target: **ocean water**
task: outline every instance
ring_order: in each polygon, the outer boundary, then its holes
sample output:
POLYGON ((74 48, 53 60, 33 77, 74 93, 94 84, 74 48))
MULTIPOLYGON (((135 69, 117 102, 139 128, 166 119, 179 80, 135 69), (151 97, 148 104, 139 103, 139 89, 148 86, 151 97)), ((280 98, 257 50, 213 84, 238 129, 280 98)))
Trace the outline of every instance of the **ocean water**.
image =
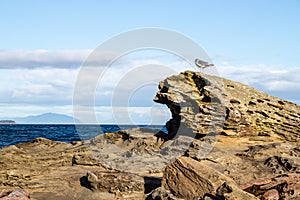
POLYGON ((73 141, 79 141, 83 139, 89 139, 101 134, 109 132, 115 132, 119 130, 125 130, 134 128, 139 127, 146 127, 154 130, 158 130, 162 129, 164 132, 166 128, 161 125, 153 125, 149 126, 143 125, 75 125, 54 125, 49 124, 45 125, 36 124, 32 125, 28 124, 0 124, 0 148, 7 146, 25 142, 31 141, 36 138, 41 137, 49 139, 56 141, 68 142, 73 141))

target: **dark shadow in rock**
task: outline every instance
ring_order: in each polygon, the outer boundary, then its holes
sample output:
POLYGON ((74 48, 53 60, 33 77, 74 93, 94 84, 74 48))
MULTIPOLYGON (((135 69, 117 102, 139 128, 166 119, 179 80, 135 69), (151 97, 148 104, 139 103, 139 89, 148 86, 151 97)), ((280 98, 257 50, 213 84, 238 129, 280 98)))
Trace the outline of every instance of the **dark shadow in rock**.
POLYGON ((231 193, 233 190, 231 186, 229 186, 225 181, 222 185, 217 188, 216 193, 215 195, 214 195, 210 193, 206 193, 203 197, 204 200, 226 200, 225 196, 223 195, 226 193, 231 193))
POLYGON ((166 141, 167 139, 167 133, 163 132, 164 131, 160 131, 155 134, 154 135, 156 138, 157 136, 157 141, 162 140, 162 141, 166 141))
POLYGON ((205 194, 202 199, 205 200, 227 200, 225 198, 217 195, 216 196, 211 194, 205 194))
POLYGON ((169 120, 166 124, 166 128, 168 133, 166 133, 162 131, 157 132, 157 133, 153 135, 156 136, 158 141, 160 139, 165 142, 169 140, 172 140, 176 139, 180 136, 188 136, 194 138, 196 134, 191 131, 193 130, 180 123, 180 116, 178 116, 169 120))
POLYGON ((82 176, 80 179, 80 185, 89 189, 92 190, 92 187, 88 180, 89 179, 85 176, 82 176))
POLYGON ((168 134, 166 136, 165 141, 174 139, 178 132, 180 125, 180 117, 174 118, 173 116, 173 118, 169 120, 166 124, 166 128, 168 132, 168 134))
POLYGON ((154 177, 144 177, 144 194, 148 194, 149 193, 155 189, 159 187, 161 187, 162 182, 162 178, 154 177))

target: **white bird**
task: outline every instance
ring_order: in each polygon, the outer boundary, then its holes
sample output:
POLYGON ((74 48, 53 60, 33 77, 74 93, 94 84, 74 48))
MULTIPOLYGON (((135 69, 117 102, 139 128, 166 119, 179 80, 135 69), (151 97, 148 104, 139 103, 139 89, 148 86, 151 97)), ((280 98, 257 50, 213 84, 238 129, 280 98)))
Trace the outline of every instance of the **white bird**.
POLYGON ((195 62, 196 66, 197 66, 201 69, 203 69, 214 66, 214 64, 211 64, 205 61, 201 60, 197 58, 196 60, 195 58, 195 62))

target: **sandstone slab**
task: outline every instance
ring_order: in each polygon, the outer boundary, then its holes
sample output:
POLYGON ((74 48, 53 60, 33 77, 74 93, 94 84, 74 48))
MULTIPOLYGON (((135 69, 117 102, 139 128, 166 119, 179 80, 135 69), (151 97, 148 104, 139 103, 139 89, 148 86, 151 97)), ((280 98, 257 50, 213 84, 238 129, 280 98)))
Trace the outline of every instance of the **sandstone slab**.
POLYGON ((164 174, 162 185, 165 189, 170 191, 174 196, 185 199, 197 199, 216 194, 225 198, 225 194, 227 199, 245 199, 243 200, 252 199, 256 199, 255 197, 243 191, 237 187, 235 182, 231 179, 212 168, 209 167, 197 161, 187 157, 180 157, 172 163, 166 167, 164 174), (218 189, 225 183, 232 189, 228 193, 219 191, 217 194, 218 189))

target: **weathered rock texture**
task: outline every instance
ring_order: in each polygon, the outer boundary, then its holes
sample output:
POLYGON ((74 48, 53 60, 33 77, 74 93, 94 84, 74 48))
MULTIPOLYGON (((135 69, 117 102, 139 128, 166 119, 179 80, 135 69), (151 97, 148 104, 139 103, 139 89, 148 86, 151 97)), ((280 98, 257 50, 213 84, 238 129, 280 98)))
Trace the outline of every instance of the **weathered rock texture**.
POLYGON ((172 200, 187 199, 221 200, 240 199, 284 199, 291 200, 300 199, 300 177, 299 118, 299 106, 270 96, 242 84, 215 77, 187 71, 177 76, 173 76, 160 83, 160 89, 155 100, 161 103, 165 103, 171 109, 173 118, 166 124, 169 134, 145 129, 124 130, 113 133, 106 133, 87 141, 66 143, 52 141, 42 138, 38 138, 30 142, 7 147, 0 149, 0 190, 5 189, 1 197, 5 198, 10 195, 19 195, 21 190, 15 189, 24 189, 30 193, 30 199, 46 200, 85 199, 138 199, 172 200), (195 135, 205 136, 194 139, 195 135))
POLYGON ((0 194, 0 200, 29 200, 30 198, 30 196, 28 192, 27 191, 18 189, 19 190, 2 190, 2 192, 0 194))
POLYGON ((31 195, 31 199, 57 199, 86 199, 86 195, 90 199, 116 199, 120 198, 131 199, 144 199, 145 195, 161 185, 162 173, 169 161, 177 155, 181 155, 188 146, 189 142, 182 140, 176 140, 183 144, 171 145, 176 141, 170 141, 164 144, 157 140, 153 131, 149 132, 136 129, 134 130, 122 131, 100 135, 88 141, 67 143, 61 142, 57 142, 42 138, 38 138, 30 142, 7 147, 0 150, 0 189, 12 189, 19 188, 26 189, 31 195))
MULTIPOLYGON (((188 134, 186 128, 191 129, 192 133, 205 134, 213 132, 222 132, 228 135, 242 136, 246 135, 253 136, 266 136, 277 137, 289 141, 298 142, 300 137, 300 107, 295 104, 266 94, 246 85, 221 78, 204 74, 198 72, 186 71, 178 75, 169 77, 159 84, 159 90, 153 101, 165 104, 171 109, 173 120, 176 121, 179 128, 179 134, 188 134)), ((170 132, 172 132, 177 129, 173 127, 170 132)))
POLYGON ((145 190, 144 189, 144 181, 142 177, 135 174, 128 173, 124 172, 99 172, 95 171, 97 172, 87 172, 86 179, 87 177, 87 183, 93 191, 110 192, 115 194, 117 193, 132 192, 137 191, 137 192, 145 190))
POLYGON ((246 136, 237 138, 220 135, 212 150, 203 158, 200 147, 205 141, 195 140, 190 143, 189 138, 181 136, 171 141, 167 141, 163 144, 151 133, 147 133, 136 130, 128 130, 99 136, 89 141, 68 143, 56 142, 45 139, 39 138, 31 142, 8 147, 1 149, 0 182, 0 189, 11 189, 22 188, 27 190, 31 195, 31 199, 83 199, 87 196, 91 199, 116 199, 120 198, 135 199, 203 199, 207 200, 221 198, 233 199, 248 198, 255 198, 241 190, 243 190, 256 196, 261 199, 269 197, 284 197, 288 199, 296 199, 300 197, 299 190, 299 176, 300 172, 299 163, 300 153, 299 146, 293 143, 281 142, 274 140, 265 141, 263 135, 256 138, 246 136), (173 149, 187 147, 186 153, 180 152, 189 157, 181 157, 173 161, 167 157, 181 155, 173 149), (109 162, 115 162, 126 168, 121 171, 108 166, 109 162), (112 152, 105 149, 110 145, 114 150, 117 146, 118 151, 112 152), (101 152, 98 156, 96 151, 101 152))
POLYGON ((94 157, 108 168, 118 169, 117 170, 143 174, 152 173, 152 174, 161 173, 168 163, 177 157, 183 155, 193 139, 190 137, 179 137, 173 140, 163 143, 156 137, 153 135, 158 131, 134 129, 135 130, 124 130, 113 133, 107 133, 101 136, 96 137, 90 141, 86 141, 85 145, 94 157))
POLYGON ((283 199, 295 199, 299 198, 300 194, 300 174, 287 174, 271 178, 260 179, 256 181, 240 186, 243 190, 253 194, 256 196, 260 197, 262 199, 272 199, 276 200, 283 199))
POLYGON ((187 157, 180 157, 172 163, 166 167, 164 174, 163 180, 162 184, 164 188, 168 190, 177 197, 185 199, 200 199, 213 196, 217 197, 221 199, 243 199, 245 200, 256 199, 255 197, 247 193, 246 193, 236 186, 236 183, 231 179, 212 168, 202 164, 202 163, 187 157))
POLYGON ((45 200, 72 199, 83 199, 88 195, 90 199, 112 199, 111 196, 95 194, 85 187, 81 186, 80 179, 86 175, 87 171, 100 170, 106 170, 106 168, 101 166, 98 162, 93 165, 88 165, 85 163, 93 163, 93 160, 88 152, 82 142, 75 142, 69 143, 57 142, 41 138, 37 138, 31 142, 20 144, 13 146, 5 147, 1 149, 0 170, 0 189, 13 189, 20 188, 25 189, 30 193, 31 199, 45 200), (86 162, 71 163, 75 154, 79 154, 85 158, 86 162))
POLYGON ((300 153, 298 144, 289 143, 285 142, 285 143, 273 140, 265 141, 263 136, 254 139, 250 137, 235 138, 223 136, 219 136, 218 141, 214 145, 213 149, 204 157, 201 155, 203 150, 201 146, 204 141, 195 140, 191 145, 191 146, 186 153, 186 155, 202 162, 202 163, 214 168, 220 172, 232 178, 240 185, 246 184, 248 182, 252 182, 259 178, 270 177, 292 173, 300 173, 300 153))

